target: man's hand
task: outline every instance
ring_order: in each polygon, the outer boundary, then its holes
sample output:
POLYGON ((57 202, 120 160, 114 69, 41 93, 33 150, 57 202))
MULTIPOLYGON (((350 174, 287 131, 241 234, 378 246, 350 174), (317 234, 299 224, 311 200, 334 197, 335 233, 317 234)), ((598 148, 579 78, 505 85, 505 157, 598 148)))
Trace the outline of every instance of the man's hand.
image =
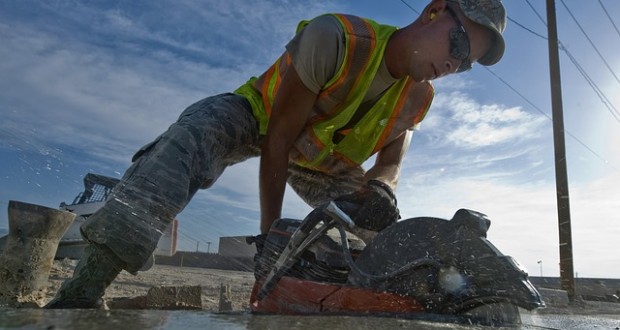
POLYGON ((253 257, 254 265, 254 272, 256 280, 258 280, 266 276, 269 271, 268 267, 264 264, 266 263, 265 258, 263 258, 263 253, 265 242, 268 234, 261 234, 256 236, 250 236, 246 237, 246 243, 250 245, 255 243, 257 251, 253 257))
POLYGON ((378 232, 384 229, 398 220, 400 216, 395 196, 391 188, 386 184, 377 180, 369 180, 361 189, 356 192, 338 197, 334 201, 346 211, 358 227, 378 232), (347 202, 349 205, 342 205, 347 202))

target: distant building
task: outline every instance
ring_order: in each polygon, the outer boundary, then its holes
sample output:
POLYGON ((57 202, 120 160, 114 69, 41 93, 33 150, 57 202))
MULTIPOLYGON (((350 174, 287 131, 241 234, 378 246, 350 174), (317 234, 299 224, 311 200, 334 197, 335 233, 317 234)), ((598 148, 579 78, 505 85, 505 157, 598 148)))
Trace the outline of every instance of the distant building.
POLYGON ((219 244, 218 253, 223 256, 232 257, 252 257, 256 253, 256 249, 255 245, 251 245, 247 244, 246 239, 247 236, 232 236, 228 237, 220 237, 219 244))
MULTIPOLYGON (((59 206, 60 210, 68 211, 76 214, 76 218, 64 234, 59 244, 56 254, 57 259, 67 258, 74 259, 78 259, 82 256, 84 248, 89 244, 82 237, 80 230, 81 225, 85 223, 86 219, 103 206, 110 195, 113 189, 120 181, 119 179, 98 174, 91 173, 87 173, 83 179, 84 187, 84 191, 79 193, 70 205, 62 201, 59 206)), ((164 230, 153 254, 160 256, 171 256, 176 253, 177 243, 178 220, 174 219, 170 225, 164 230)), ((153 262, 153 258, 150 258, 145 265, 142 270, 148 270, 153 262)))

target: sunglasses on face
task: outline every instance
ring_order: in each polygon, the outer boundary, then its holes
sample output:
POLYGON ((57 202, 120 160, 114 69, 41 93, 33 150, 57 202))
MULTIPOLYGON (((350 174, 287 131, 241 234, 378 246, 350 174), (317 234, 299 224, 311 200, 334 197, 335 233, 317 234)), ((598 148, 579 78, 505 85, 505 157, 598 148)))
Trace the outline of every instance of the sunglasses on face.
POLYGON ((456 23, 456 27, 450 30, 449 39, 450 37, 450 56, 462 62, 456 71, 458 73, 467 71, 472 68, 472 64, 469 59, 470 51, 470 44, 468 36, 464 27, 456 14, 453 9, 446 5, 446 8, 456 23))

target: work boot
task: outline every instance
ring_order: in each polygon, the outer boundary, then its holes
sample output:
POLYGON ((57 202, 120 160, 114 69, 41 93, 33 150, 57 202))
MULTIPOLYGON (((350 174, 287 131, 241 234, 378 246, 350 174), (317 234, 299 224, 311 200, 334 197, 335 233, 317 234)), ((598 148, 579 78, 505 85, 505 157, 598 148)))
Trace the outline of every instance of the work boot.
POLYGON ((103 298, 105 290, 121 271, 124 263, 112 252, 104 246, 97 246, 89 244, 86 248, 82 257, 74 270, 73 277, 64 282, 53 300, 48 303, 44 308, 51 309, 80 308, 103 308, 103 298))

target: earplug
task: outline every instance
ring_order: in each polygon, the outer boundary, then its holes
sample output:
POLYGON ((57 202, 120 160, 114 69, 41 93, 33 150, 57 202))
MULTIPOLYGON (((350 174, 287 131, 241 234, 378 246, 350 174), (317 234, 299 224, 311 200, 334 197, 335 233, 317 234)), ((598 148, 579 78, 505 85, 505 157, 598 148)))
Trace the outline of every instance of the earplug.
POLYGON ((431 12, 429 16, 429 18, 431 21, 435 19, 437 15, 436 14, 435 12, 431 12))

